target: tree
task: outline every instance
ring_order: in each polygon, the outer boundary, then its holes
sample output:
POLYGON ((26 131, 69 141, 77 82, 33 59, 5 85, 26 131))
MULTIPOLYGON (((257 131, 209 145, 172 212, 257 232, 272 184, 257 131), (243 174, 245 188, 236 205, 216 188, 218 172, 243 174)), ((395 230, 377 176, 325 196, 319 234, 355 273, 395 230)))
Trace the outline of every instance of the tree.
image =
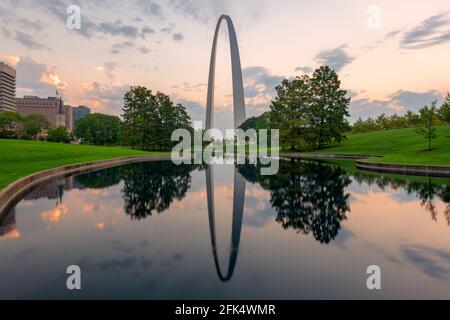
POLYGON ((337 143, 345 139, 344 133, 350 128, 346 119, 349 115, 348 109, 350 100, 347 96, 347 91, 340 89, 340 82, 335 71, 327 66, 322 66, 315 70, 311 77, 307 75, 290 80, 285 79, 280 86, 276 87, 277 96, 272 102, 271 111, 272 109, 271 122, 276 124, 280 130, 280 136, 282 147, 289 149, 299 149, 306 145, 320 148, 331 143, 337 143))
POLYGON ((33 139, 37 139, 38 134, 44 131, 44 130, 48 130, 51 126, 51 124, 47 119, 45 116, 38 114, 30 114, 24 118, 24 130, 27 136, 33 138, 33 139))
POLYGON ((324 243, 329 243, 335 239, 341 228, 341 221, 347 220, 347 214, 350 210, 350 194, 347 189, 351 181, 347 172, 339 166, 331 166, 321 162, 306 162, 293 159, 280 162, 279 174, 271 176, 261 176, 260 171, 261 164, 253 165, 249 164, 237 165, 239 173, 247 180, 253 183, 258 183, 263 188, 270 191, 270 202, 277 215, 275 220, 285 229, 293 229, 305 235, 312 233, 317 241, 324 243))
POLYGON ((165 163, 159 162, 143 162, 123 167, 122 173, 123 185, 122 191, 123 195, 125 212, 133 220, 141 220, 155 213, 159 214, 168 209, 175 199, 180 200, 184 198, 191 185, 191 177, 190 173, 198 166, 194 165, 186 165, 178 166, 170 161, 165 163))
POLYGON ((9 139, 16 139, 20 138, 23 132, 23 125, 24 119, 19 113, 13 112, 0 112, 0 138, 9 139))
POLYGON ((47 140, 51 142, 70 143, 71 139, 71 138, 67 130, 64 126, 58 126, 60 127, 53 128, 48 131, 48 133, 47 140))
POLYGON ((450 93, 447 93, 447 95, 444 104, 438 109, 439 116, 444 123, 450 124, 450 93))
POLYGON ((245 131, 252 129, 255 129, 256 131, 257 121, 258 117, 251 117, 249 118, 241 124, 239 128, 245 131))
POLYGON ((320 148, 329 143, 339 143, 345 138, 344 133, 350 128, 346 118, 350 116, 348 109, 350 102, 350 98, 347 98, 347 91, 340 89, 340 81, 336 72, 328 66, 322 66, 315 70, 310 82, 310 103, 306 115, 306 123, 308 127, 315 129, 316 133, 316 145, 320 148))
POLYGON ((420 125, 417 129, 417 132, 423 136, 428 140, 428 147, 427 151, 432 151, 432 139, 436 139, 436 131, 435 122, 437 117, 436 108, 437 101, 436 100, 432 102, 431 107, 426 106, 420 109, 420 125))
POLYGON ((89 114, 77 121, 74 132, 75 136, 80 139, 85 143, 102 146, 106 145, 110 146, 119 144, 121 136, 121 121, 119 117, 110 115, 95 113, 97 114, 89 114))
POLYGON ((184 107, 180 104, 175 105, 168 96, 160 92, 153 95, 151 90, 141 86, 137 86, 131 88, 125 95, 124 99, 125 103, 123 110, 123 136, 124 142, 133 147, 138 147, 144 150, 169 150, 177 143, 170 140, 173 130, 182 128, 191 130, 191 120, 184 107))
POLYGON ((304 120, 304 115, 306 114, 310 99, 309 92, 309 85, 310 79, 308 75, 304 75, 291 80, 284 79, 281 84, 275 88, 277 95, 272 102, 270 118, 270 122, 274 124, 280 131, 280 143, 283 148, 289 150, 289 149, 300 150, 305 146, 305 139, 304 129, 305 125, 304 120))

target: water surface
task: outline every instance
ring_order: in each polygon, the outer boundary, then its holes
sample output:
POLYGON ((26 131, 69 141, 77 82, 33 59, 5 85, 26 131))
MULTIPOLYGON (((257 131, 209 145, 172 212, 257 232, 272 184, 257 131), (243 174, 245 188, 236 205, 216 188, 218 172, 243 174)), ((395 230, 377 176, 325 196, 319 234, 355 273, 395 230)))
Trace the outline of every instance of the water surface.
POLYGON ((176 166, 170 162, 147 162, 122 166, 59 179, 33 190, 0 220, 0 298, 45 298, 229 299, 378 298, 450 298, 450 184, 444 179, 412 178, 364 173, 333 164, 314 161, 287 160, 281 162, 277 176, 261 176, 258 165, 176 166), (82 269, 82 291, 69 291, 66 287, 66 267, 77 264, 82 269), (369 265, 379 265, 382 272, 382 290, 369 291, 366 286, 366 270, 369 265))

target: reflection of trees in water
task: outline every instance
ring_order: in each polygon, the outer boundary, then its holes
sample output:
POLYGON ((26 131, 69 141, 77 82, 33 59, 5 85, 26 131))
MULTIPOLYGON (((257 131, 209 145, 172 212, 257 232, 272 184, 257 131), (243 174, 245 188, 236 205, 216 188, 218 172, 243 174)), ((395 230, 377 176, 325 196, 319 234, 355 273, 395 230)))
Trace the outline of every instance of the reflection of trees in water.
POLYGON ((119 184, 122 178, 122 166, 117 167, 108 168, 79 175, 75 177, 75 183, 82 186, 86 188, 97 189, 101 189, 110 187, 119 184))
POLYGON ((190 172, 197 168, 193 165, 182 165, 178 166, 171 162, 168 161, 164 162, 146 162, 135 164, 132 166, 127 166, 123 168, 123 175, 124 185, 122 190, 125 203, 125 212, 134 220, 139 220, 152 215, 153 211, 160 213, 168 208, 174 199, 181 200, 185 195, 191 185, 191 177, 190 172))
POLYGON ((321 162, 307 162, 294 160, 281 161, 278 174, 274 176, 260 176, 260 167, 253 165, 238 165, 238 170, 248 181, 257 182, 264 188, 271 191, 271 203, 277 214, 276 221, 280 223, 284 229, 294 229, 301 233, 306 234, 312 233, 316 239, 322 243, 328 243, 335 239, 341 227, 340 222, 346 219, 346 213, 350 210, 349 203, 349 194, 344 190, 351 182, 345 170, 340 167, 327 165, 321 162))
POLYGON ((353 173, 355 180, 360 183, 364 182, 370 185, 375 185, 384 190, 388 188, 396 190, 400 188, 404 189, 407 193, 416 195, 421 200, 421 206, 425 208, 425 210, 429 212, 433 220, 437 221, 438 211, 435 202, 436 197, 446 204, 446 207, 443 212, 444 217, 448 225, 450 226, 450 185, 435 183, 431 177, 425 178, 411 178, 405 177, 400 178, 392 176, 366 174, 358 172, 353 173))
POLYGON ((154 211, 160 213, 167 209, 175 199, 180 200, 184 197, 191 185, 191 179, 190 172, 199 167, 194 165, 182 165, 178 166, 170 161, 159 161, 157 162, 145 162, 126 165, 97 171, 77 176, 76 183, 88 188, 105 188, 119 184, 123 179, 123 187, 124 211, 134 220, 139 220, 151 216, 154 211))

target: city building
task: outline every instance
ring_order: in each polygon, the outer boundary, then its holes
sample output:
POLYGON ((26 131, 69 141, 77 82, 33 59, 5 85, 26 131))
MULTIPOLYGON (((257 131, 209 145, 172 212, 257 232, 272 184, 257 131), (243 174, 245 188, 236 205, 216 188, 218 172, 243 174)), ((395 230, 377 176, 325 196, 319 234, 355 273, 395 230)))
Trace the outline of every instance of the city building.
POLYGON ((0 61, 0 111, 16 111, 16 101, 15 97, 16 93, 16 70, 8 65, 0 61))
POLYGON ((61 126, 66 127, 68 131, 72 131, 72 107, 64 105, 64 103, 61 98, 55 97, 41 98, 34 96, 24 96, 24 98, 16 98, 17 104, 16 109, 22 116, 26 116, 32 114, 40 114, 46 117, 52 126, 56 127, 61 126))
POLYGON ((72 132, 74 128, 73 123, 73 107, 72 107, 69 105, 64 105, 65 119, 65 125, 68 131, 71 132, 72 132))
POLYGON ((86 106, 80 106, 78 107, 74 107, 72 111, 73 115, 73 128, 75 128, 75 124, 78 120, 91 113, 91 109, 86 106))

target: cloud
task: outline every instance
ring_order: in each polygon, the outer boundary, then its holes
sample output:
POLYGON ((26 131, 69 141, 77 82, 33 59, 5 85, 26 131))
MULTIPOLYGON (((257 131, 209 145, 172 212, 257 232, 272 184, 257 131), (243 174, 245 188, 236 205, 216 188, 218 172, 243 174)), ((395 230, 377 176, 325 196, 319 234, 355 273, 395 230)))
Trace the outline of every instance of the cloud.
POLYGON ((144 38, 145 38, 147 34, 153 34, 155 33, 154 29, 148 26, 144 26, 141 31, 141 37, 144 38))
POLYGON ((18 22, 18 25, 25 29, 30 29, 34 31, 42 31, 44 28, 44 24, 39 20, 31 21, 24 19, 20 19, 16 22, 18 22))
MULTIPOLYGON (((35 0, 32 4, 34 8, 38 8, 48 12, 59 20, 65 26, 67 18, 67 13, 66 11, 68 6, 74 4, 72 0, 35 0)), ((81 30, 71 30, 77 32, 81 35, 87 37, 92 37, 99 29, 98 25, 91 21, 89 17, 83 13, 82 20, 81 30)), ((17 1, 18 3, 23 2, 20 6, 29 6, 31 2, 27 1, 17 1)))
POLYGON ((120 115, 122 113, 123 103, 123 98, 125 93, 130 89, 131 85, 103 85, 97 82, 88 82, 84 83, 83 92, 82 98, 88 102, 87 104, 91 106, 98 111, 104 112, 116 115, 120 115))
POLYGON ((424 273, 431 277, 439 280, 448 279, 450 272, 450 253, 432 248, 416 245, 418 246, 410 245, 411 246, 405 245, 401 247, 402 254, 403 253, 407 260, 424 273))
POLYGON ((145 46, 141 46, 140 48, 139 46, 139 51, 144 54, 147 54, 151 52, 151 49, 145 46))
POLYGON ((174 33, 172 36, 174 41, 182 41, 184 39, 184 35, 181 33, 174 33))
POLYGON ((350 110, 351 120, 355 121, 359 118, 365 119, 366 118, 371 117, 373 118, 383 113, 390 115, 396 112, 395 110, 389 107, 389 101, 383 100, 372 100, 365 98, 360 99, 352 100, 350 104, 350 110))
POLYGON ((135 44, 133 42, 129 41, 123 41, 123 42, 115 44, 111 47, 110 53, 113 54, 117 54, 121 52, 121 50, 134 48, 135 46, 135 44))
POLYGON ((425 105, 430 105, 433 100, 437 100, 438 104, 442 103, 444 98, 440 93, 435 91, 419 92, 415 92, 402 90, 398 90, 390 95, 386 100, 372 100, 365 98, 357 99, 351 101, 350 108, 351 120, 354 121, 361 117, 362 118, 375 117, 383 113, 387 115, 392 115, 396 113, 401 114, 406 112, 409 110, 416 112, 425 105))
POLYGON ((19 31, 15 31, 15 34, 14 39, 21 44, 26 47, 30 49, 37 50, 50 50, 50 49, 41 43, 34 39, 34 37, 26 33, 19 31))
POLYGON ((403 37, 400 43, 400 47, 407 49, 418 49, 431 47, 449 42, 450 40, 450 11, 430 17, 423 21, 419 25, 404 33, 403 37))
POLYGON ((160 31, 164 33, 171 34, 172 34, 173 28, 175 27, 171 26, 170 27, 166 27, 161 29, 160 31))
MULTIPOLYGON (((104 22, 98 23, 89 18, 86 13, 82 10, 82 22, 80 30, 73 30, 83 36, 90 38, 96 34, 100 34, 127 37, 125 38, 135 39, 139 37, 145 38, 146 35, 154 33, 154 30, 148 26, 141 28, 128 24, 124 24, 121 20, 117 20, 114 22, 104 22)), ((68 15, 66 11, 68 6, 74 4, 80 5, 79 1, 65 0, 36 0, 36 4, 32 3, 35 7, 40 8, 48 12, 58 19, 65 26, 68 15)), ((159 5, 146 1, 139 1, 138 6, 139 4, 140 11, 146 14, 157 13, 159 5)), ((93 1, 88 4, 91 6, 96 6, 100 9, 104 9, 105 1, 93 1)), ((109 5, 114 5, 110 0, 109 5)), ((30 4, 26 0, 25 3, 30 4)))
POLYGON ((193 121, 200 121, 204 122, 205 121, 206 111, 206 107, 201 104, 200 102, 192 100, 190 100, 182 98, 173 98, 174 101, 183 105, 186 109, 192 120, 193 121))
POLYGON ((17 64, 20 60, 20 58, 16 56, 2 55, 0 53, 0 61, 4 61, 13 66, 17 65, 17 64))
POLYGON ((303 66, 305 67, 299 67, 295 68, 295 72, 302 72, 306 74, 307 73, 311 73, 313 70, 314 69, 308 66, 303 66))
POLYGON ((56 68, 35 62, 31 57, 25 56, 27 57, 21 57, 16 67, 17 71, 17 88, 18 96, 21 94, 33 94, 39 96, 45 96, 54 95, 56 88, 63 89, 67 87, 68 83, 60 78, 57 74, 56 68))
POLYGON ((272 97, 275 92, 275 87, 279 85, 285 77, 280 76, 272 75, 270 71, 264 67, 260 66, 254 66, 243 69, 243 75, 245 86, 245 96, 248 98, 267 96, 272 97))
POLYGON ((416 92, 400 90, 390 95, 390 102, 396 106, 401 107, 403 112, 409 110, 413 111, 417 111, 421 108, 426 105, 430 106, 430 105, 433 100, 437 100, 440 105, 444 99, 442 95, 438 92, 433 90, 425 92, 416 92))
POLYGON ((117 20, 117 21, 113 23, 107 22, 101 23, 99 26, 99 31, 108 34, 116 36, 118 35, 130 38, 137 38, 139 35, 139 29, 133 26, 125 25, 119 20, 117 20))
POLYGON ((216 19, 223 13, 227 12, 229 5, 228 1, 216 0, 170 0, 169 4, 174 10, 174 11, 198 21, 202 23, 209 23, 211 19, 216 19))
POLYGON ((338 72, 340 71, 347 65, 354 61, 355 58, 349 55, 346 51, 347 46, 345 44, 341 46, 334 49, 321 51, 316 55, 315 60, 318 64, 327 65, 338 72))
POLYGON ((207 83, 202 83, 192 84, 188 82, 185 82, 181 85, 176 85, 172 86, 173 89, 177 89, 184 92, 206 92, 207 83))
POLYGON ((140 10, 145 14, 149 16, 155 17, 159 17, 160 19, 164 19, 164 16, 162 7, 158 4, 157 3, 146 0, 139 0, 138 3, 140 10))
POLYGON ((118 65, 116 62, 111 62, 111 61, 109 62, 105 62, 103 68, 106 75, 110 81, 111 82, 115 81, 114 80, 115 74, 115 70, 118 65))

